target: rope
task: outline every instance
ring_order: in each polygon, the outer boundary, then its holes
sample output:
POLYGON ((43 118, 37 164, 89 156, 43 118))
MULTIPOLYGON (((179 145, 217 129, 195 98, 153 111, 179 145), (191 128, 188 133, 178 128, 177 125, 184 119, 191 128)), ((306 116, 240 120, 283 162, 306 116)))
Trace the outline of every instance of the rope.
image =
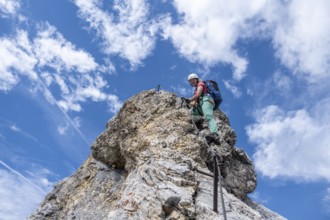
MULTIPOLYGON (((208 176, 213 177, 216 179, 216 173, 218 173, 219 174, 218 179, 214 184, 218 185, 217 184, 216 182, 219 181, 220 193, 222 207, 224 218, 224 220, 227 220, 227 217, 225 207, 224 199, 223 195, 221 179, 222 177, 221 173, 220 168, 219 160, 222 161, 222 157, 215 150, 211 148, 206 139, 204 138, 207 145, 208 149, 211 149, 211 153, 213 158, 214 158, 214 175, 211 175, 207 173, 197 169, 198 168, 194 168, 192 169, 200 173, 208 176)), ((184 105, 189 112, 190 108, 190 106, 186 103, 186 99, 183 97, 181 97, 181 109, 184 105)), ((199 134, 199 130, 195 122, 191 111, 190 110, 189 114, 190 117, 193 125, 198 132, 199 134)), ((217 203, 215 208, 214 206, 214 211, 215 211, 218 213, 216 206, 217 208, 217 203)), ((213 200, 216 200, 217 202, 217 198, 213 200)))

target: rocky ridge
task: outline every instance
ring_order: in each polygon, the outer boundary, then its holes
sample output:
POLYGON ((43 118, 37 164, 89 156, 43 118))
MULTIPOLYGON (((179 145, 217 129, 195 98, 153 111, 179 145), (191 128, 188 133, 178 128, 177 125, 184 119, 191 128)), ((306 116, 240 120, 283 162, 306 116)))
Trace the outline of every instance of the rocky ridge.
POLYGON ((197 128, 193 122, 190 111, 182 106, 181 99, 171 92, 149 90, 136 95, 125 102, 119 113, 108 122, 105 130, 96 140, 92 146, 92 154, 72 176, 63 180, 56 185, 29 219, 198 219, 223 219, 223 211, 219 203, 219 214, 213 212, 213 179, 196 171, 196 169, 212 174, 213 169, 212 152, 217 152, 222 158, 221 168, 225 205, 228 219, 284 219, 283 217, 254 202, 246 196, 256 188, 257 181, 252 161, 242 149, 235 147, 236 141, 236 136, 225 114, 219 110, 215 111, 215 117, 219 127, 221 139, 220 146, 212 144, 208 145, 204 137, 208 130, 206 121, 197 128))

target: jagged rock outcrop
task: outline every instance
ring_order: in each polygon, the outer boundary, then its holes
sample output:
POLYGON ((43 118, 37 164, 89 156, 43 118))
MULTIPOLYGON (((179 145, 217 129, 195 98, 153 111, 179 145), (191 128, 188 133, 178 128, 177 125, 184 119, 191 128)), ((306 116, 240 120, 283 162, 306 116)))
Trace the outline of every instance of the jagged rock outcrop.
POLYGON ((92 147, 92 154, 78 170, 75 174, 57 184, 52 192, 48 195, 36 211, 28 219, 202 219, 222 219, 222 211, 218 214, 212 211, 213 203, 213 178, 197 173, 195 168, 211 173, 213 168, 211 153, 215 151, 222 157, 221 171, 223 178, 225 205, 228 219, 284 219, 284 218, 247 198, 247 194, 253 191, 256 186, 256 176, 252 162, 243 150, 235 147, 236 137, 235 133, 230 126, 228 118, 219 110, 215 112, 216 118, 221 134, 221 145, 208 145, 203 136, 207 131, 206 122, 197 128, 193 122, 190 112, 185 108, 181 108, 181 100, 174 94, 162 91, 149 90, 141 93, 131 98, 124 104, 119 113, 108 122, 105 130, 96 140, 92 147))

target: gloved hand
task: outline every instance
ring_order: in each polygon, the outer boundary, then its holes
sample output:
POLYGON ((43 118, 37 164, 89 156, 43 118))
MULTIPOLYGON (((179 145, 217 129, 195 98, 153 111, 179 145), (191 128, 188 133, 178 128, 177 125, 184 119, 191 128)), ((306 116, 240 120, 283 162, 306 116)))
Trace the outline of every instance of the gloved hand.
POLYGON ((189 105, 191 101, 190 100, 190 99, 185 98, 185 103, 189 105))
POLYGON ((189 102, 190 104, 190 100, 184 97, 181 97, 181 107, 182 109, 183 105, 189 109, 190 109, 189 102))
POLYGON ((197 107, 197 102, 195 101, 190 101, 189 106, 194 108, 197 107))

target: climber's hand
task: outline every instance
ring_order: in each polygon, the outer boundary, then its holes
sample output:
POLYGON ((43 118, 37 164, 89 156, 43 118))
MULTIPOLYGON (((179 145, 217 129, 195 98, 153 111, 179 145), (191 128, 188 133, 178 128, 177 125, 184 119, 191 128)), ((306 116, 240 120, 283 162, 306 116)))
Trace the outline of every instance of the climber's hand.
POLYGON ((197 107, 197 102, 195 101, 191 101, 189 104, 190 107, 197 107))

